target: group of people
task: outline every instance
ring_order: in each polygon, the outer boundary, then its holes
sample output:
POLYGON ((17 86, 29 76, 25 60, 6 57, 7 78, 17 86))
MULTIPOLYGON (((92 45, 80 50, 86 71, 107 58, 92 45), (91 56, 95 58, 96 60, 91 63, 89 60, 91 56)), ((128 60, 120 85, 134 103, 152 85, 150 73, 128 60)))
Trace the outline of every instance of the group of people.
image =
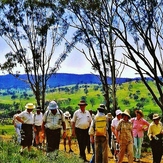
POLYGON ((106 114, 107 110, 104 104, 100 104, 100 105, 97 109, 96 115, 91 115, 89 111, 86 109, 87 103, 82 99, 78 104, 79 108, 80 109, 76 110, 71 119, 71 115, 67 110, 64 114, 59 108, 56 101, 51 101, 48 106, 46 111, 43 115, 41 112, 41 107, 37 106, 35 115, 32 111, 35 107, 35 104, 29 103, 25 106, 25 110, 16 114, 13 118, 13 122, 17 132, 18 136, 18 142, 22 145, 20 152, 22 155, 25 148, 27 147, 29 152, 35 139, 36 146, 40 148, 43 141, 46 137, 47 153, 60 149, 59 148, 61 135, 64 141, 64 148, 66 152, 66 140, 68 138, 69 152, 73 152, 71 145, 71 137, 76 137, 78 143, 80 155, 84 162, 97 163, 108 163, 108 150, 110 146, 112 153, 117 161, 117 163, 122 163, 125 153, 128 158, 128 162, 131 163, 134 161, 139 162, 141 157, 141 152, 144 135, 145 130, 149 138, 152 150, 153 158, 153 163, 160 163, 162 156, 162 143, 163 127, 158 114, 153 114, 153 120, 151 123, 147 122, 144 118, 143 112, 140 110, 135 111, 136 116, 132 118, 128 110, 123 111, 117 109, 115 112, 116 117, 114 118, 110 113, 106 114), (89 143, 91 143, 93 152, 92 159, 89 161, 87 160, 85 151, 89 143), (109 136, 108 127, 110 127, 109 123, 111 123, 111 143, 109 146, 109 136), (18 129, 21 129, 21 136, 18 129))

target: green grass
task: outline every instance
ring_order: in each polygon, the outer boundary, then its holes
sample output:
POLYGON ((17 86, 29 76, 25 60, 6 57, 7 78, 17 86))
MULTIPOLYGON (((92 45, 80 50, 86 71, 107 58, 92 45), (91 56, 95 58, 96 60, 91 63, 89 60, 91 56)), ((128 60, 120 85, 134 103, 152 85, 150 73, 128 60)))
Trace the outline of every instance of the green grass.
POLYGON ((11 135, 11 136, 15 134, 15 129, 13 125, 1 125, 0 123, 0 135, 11 135))
MULTIPOLYGON (((141 103, 140 98, 144 98, 147 100, 142 108, 145 115, 147 115, 152 112, 156 112, 160 114, 161 114, 161 111, 159 107, 153 102, 152 97, 149 93, 149 92, 142 82, 137 82, 133 81, 133 82, 123 84, 117 88, 117 97, 118 105, 121 109, 123 111, 126 109, 132 109, 136 108, 138 103, 141 103), (132 95, 136 94, 138 95, 138 99, 136 99, 136 100, 132 97, 130 97, 131 93, 132 95), (127 106, 124 102, 124 100, 129 101, 129 103, 127 106), (140 91, 139 93, 137 92, 140 91)), ((92 84, 93 85, 86 85, 90 87, 88 87, 88 94, 84 94, 84 85, 79 85, 80 88, 77 92, 73 93, 68 93, 64 91, 58 91, 58 88, 55 89, 55 92, 46 94, 46 100, 50 101, 51 100, 55 100, 58 102, 61 109, 67 108, 69 106, 73 108, 72 112, 76 110, 79 102, 82 97, 86 97, 85 98, 88 104, 87 109, 87 110, 91 109, 95 112, 100 103, 104 103, 103 93, 101 91, 101 85, 98 90, 94 91, 94 87, 100 85, 96 85, 92 84), (92 105, 90 100, 94 100, 94 104, 92 105)), ((19 103, 23 111, 24 107, 27 102, 31 102, 36 103, 34 96, 30 97, 28 100, 24 99, 16 98, 15 100, 11 100, 11 96, 2 96, 1 94, 0 99, 1 103, 9 104, 13 104, 15 102, 19 103)), ((149 83, 152 89, 154 89, 158 97, 158 95, 154 82, 149 81, 149 83)), ((24 90, 21 91, 19 90, 17 95, 20 96, 24 90)), ((66 87, 70 89, 75 85, 70 85, 72 86, 65 86, 64 88, 66 87)), ((33 93, 29 90, 25 92, 29 93, 27 94, 31 94, 33 93)))
POLYGON ((51 162, 60 163, 83 163, 83 159, 82 161, 78 156, 79 155, 72 154, 68 154, 62 151, 58 151, 50 153, 51 154, 47 157, 45 153, 45 152, 32 148, 32 152, 31 150, 29 154, 27 151, 24 151, 23 155, 21 156, 19 152, 21 147, 13 142, 0 141, 0 162, 5 163, 46 163, 53 163, 51 162))

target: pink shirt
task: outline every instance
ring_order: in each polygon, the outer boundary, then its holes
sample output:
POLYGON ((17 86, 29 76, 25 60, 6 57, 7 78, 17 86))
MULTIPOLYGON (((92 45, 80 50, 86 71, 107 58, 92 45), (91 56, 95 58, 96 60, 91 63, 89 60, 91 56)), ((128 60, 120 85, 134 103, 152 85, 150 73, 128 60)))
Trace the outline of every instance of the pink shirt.
POLYGON ((131 121, 133 125, 133 131, 132 129, 133 133, 133 137, 137 137, 137 136, 141 138, 144 136, 144 131, 147 131, 149 126, 149 124, 145 119, 141 118, 138 120, 136 116, 135 118, 132 118, 131 121))

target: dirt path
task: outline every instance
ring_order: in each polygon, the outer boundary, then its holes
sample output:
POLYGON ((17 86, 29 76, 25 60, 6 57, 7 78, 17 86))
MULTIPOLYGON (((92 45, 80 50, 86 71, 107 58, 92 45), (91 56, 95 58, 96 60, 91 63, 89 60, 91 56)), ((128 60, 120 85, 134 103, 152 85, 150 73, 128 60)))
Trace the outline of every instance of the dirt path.
MULTIPOLYGON (((139 160, 141 160, 140 163, 153 163, 152 157, 151 153, 142 153, 142 158, 139 160)), ((79 155, 78 143, 77 142, 73 140, 72 143, 72 150, 73 150, 75 154, 79 155)), ((115 162, 111 153, 109 149, 108 156, 109 160, 108 163, 115 163, 115 162)), ((87 153, 87 160, 90 160, 92 156, 92 150, 90 154, 87 153)), ((60 148, 60 150, 64 150, 63 141, 61 141, 60 148)), ((128 159, 125 157, 123 161, 123 163, 128 163, 128 159)), ((70 151, 69 150, 68 145, 67 145, 66 149, 67 147, 66 152, 70 151)), ((162 161, 161 163, 163 163, 163 158, 162 161)))

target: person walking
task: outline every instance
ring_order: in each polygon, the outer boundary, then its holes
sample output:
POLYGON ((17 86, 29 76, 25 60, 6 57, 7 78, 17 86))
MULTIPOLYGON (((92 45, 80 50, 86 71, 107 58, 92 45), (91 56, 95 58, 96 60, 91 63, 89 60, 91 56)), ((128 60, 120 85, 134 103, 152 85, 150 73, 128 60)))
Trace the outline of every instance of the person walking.
POLYGON ((72 136, 76 136, 79 146, 80 156, 85 162, 88 162, 86 158, 86 155, 85 150, 88 142, 89 136, 88 132, 92 119, 90 114, 88 110, 85 109, 87 105, 87 103, 83 100, 81 100, 79 104, 78 104, 80 108, 74 112, 72 120, 71 119, 72 125, 72 136))
POLYGON ((125 153, 127 152, 128 162, 129 163, 133 163, 133 141, 132 128, 132 124, 129 120, 131 117, 128 110, 124 110, 126 111, 122 112, 122 118, 119 122, 117 127, 115 131, 119 133, 116 133, 117 138, 117 142, 119 143, 120 147, 119 153, 118 156, 118 163, 122 163, 125 153))
POLYGON ((71 113, 70 115, 69 111, 66 111, 64 114, 65 118, 66 130, 66 137, 64 139, 64 149, 66 152, 66 139, 68 139, 69 151, 69 152, 73 152, 73 150, 71 148, 71 138, 72 134, 71 125, 71 113))
POLYGON ((21 147, 22 145, 20 152, 21 156, 22 155, 25 148, 28 147, 28 152, 30 152, 32 144, 33 138, 33 128, 34 118, 33 120, 34 114, 32 112, 35 107, 36 106, 32 103, 27 103, 25 106, 26 110, 22 112, 16 116, 16 119, 20 122, 22 123, 21 141, 21 147))
POLYGON ((117 141, 117 139, 116 132, 117 134, 116 129, 117 127, 119 122, 122 118, 122 112, 119 108, 118 111, 117 109, 115 113, 116 115, 115 119, 114 117, 111 124, 112 137, 111 142, 111 151, 114 156, 114 159, 117 160, 117 156, 119 149, 119 145, 117 141))
POLYGON ((40 138, 41 134, 41 128, 43 117, 43 115, 41 111, 41 107, 39 106, 37 106, 36 111, 36 113, 34 115, 34 133, 35 143, 37 148, 40 149, 42 148, 42 144, 41 137, 40 138))
POLYGON ((66 131, 65 118, 63 113, 59 108, 56 102, 55 101, 51 101, 48 106, 46 111, 43 116, 42 129, 42 130, 45 136, 46 134, 47 150, 47 156, 49 152, 52 152, 59 149, 60 140, 61 134, 61 130, 63 127, 63 140, 66 136, 66 131))
POLYGON ((161 116, 160 118, 159 114, 153 114, 153 122, 150 123, 147 134, 149 138, 152 151, 153 159, 153 163, 161 163, 162 153, 163 149, 162 142, 163 130, 163 126, 161 122, 160 123, 161 116))
POLYGON ((136 110, 135 113, 136 113, 136 117, 132 118, 131 117, 131 121, 133 125, 133 129, 132 132, 133 130, 134 146, 134 160, 135 162, 139 162, 140 161, 141 153, 142 146, 144 134, 144 131, 147 131, 149 126, 149 123, 143 118, 144 116, 142 110, 136 110))
POLYGON ((21 129, 22 123, 17 120, 16 118, 21 112, 19 109, 13 117, 13 121, 12 122, 14 126, 16 134, 17 139, 17 143, 20 144, 21 142, 21 129))
POLYGON ((91 143, 94 143, 95 151, 95 163, 108 163, 108 134, 107 130, 108 126, 108 120, 106 115, 105 114, 105 109, 104 107, 100 107, 96 109, 98 110, 98 111, 91 123, 89 131, 90 139, 91 143))

